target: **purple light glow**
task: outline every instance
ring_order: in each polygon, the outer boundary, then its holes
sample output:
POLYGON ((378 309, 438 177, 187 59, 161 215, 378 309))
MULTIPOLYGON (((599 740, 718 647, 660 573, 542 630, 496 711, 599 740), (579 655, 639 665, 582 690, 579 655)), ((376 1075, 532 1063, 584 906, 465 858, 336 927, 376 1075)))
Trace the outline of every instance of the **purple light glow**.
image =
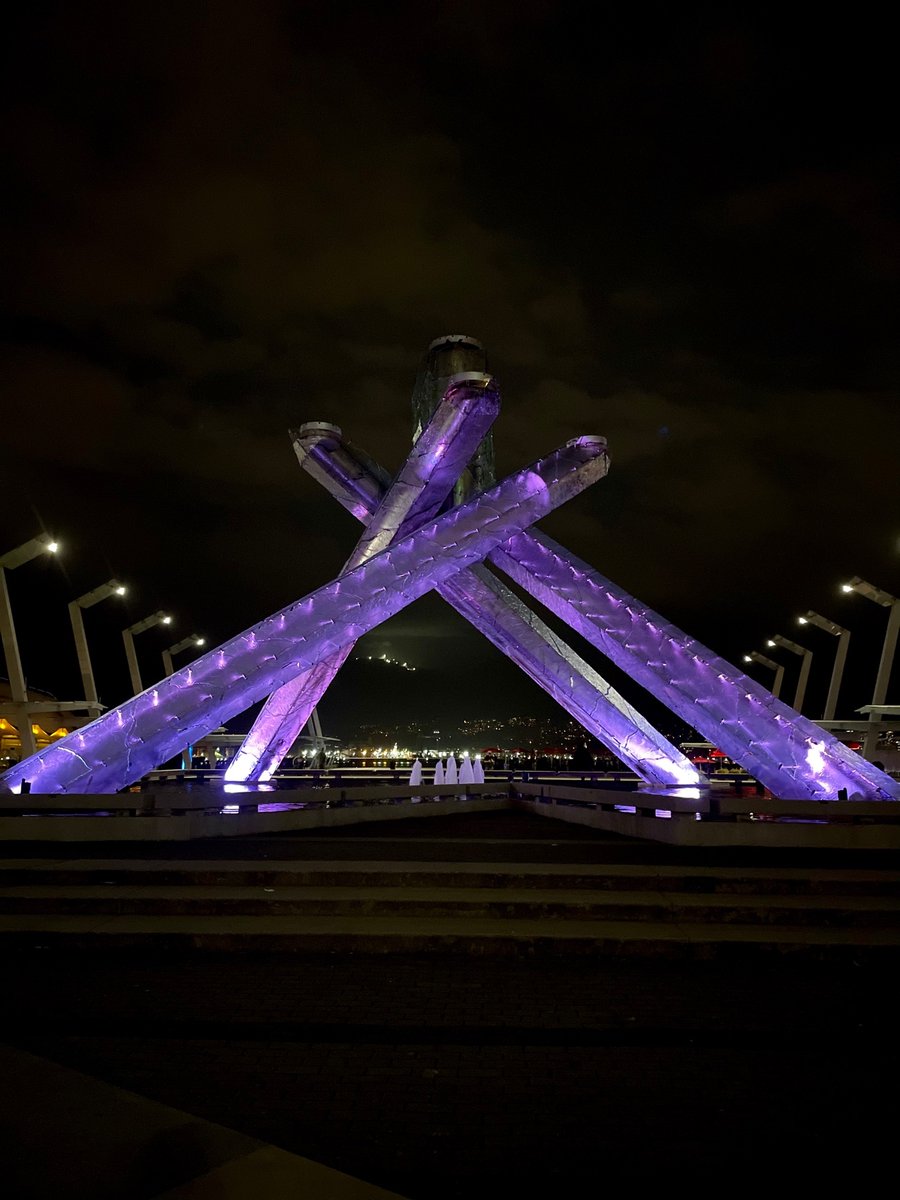
MULTIPOLYGON (((521 533, 490 556, 490 561, 589 641, 664 704, 763 783, 775 795, 785 799, 835 799, 843 788, 851 799, 900 800, 900 784, 776 698, 771 693, 541 533, 530 531, 521 533)), ((346 447, 332 441, 316 476, 344 506, 349 508, 347 490, 340 484, 346 447)), ((450 600, 443 586, 436 590, 450 600)), ((600 740, 612 745, 601 733, 600 740)))
POLYGON ((823 752, 825 747, 823 742, 811 742, 808 750, 806 754, 806 759, 809 769, 813 775, 820 775, 825 769, 825 760, 823 752))
MULTIPOLYGON (((373 501, 378 514, 368 524, 341 573, 350 571, 436 514, 499 412, 500 397, 489 376, 476 379, 469 375, 451 379, 440 404, 414 444, 400 472, 385 493, 377 477, 364 464, 349 461, 341 482, 353 481, 353 512, 373 501)), ((225 772, 230 781, 268 780, 275 773, 356 643, 350 640, 340 651, 283 686, 269 698, 225 772)), ((340 434, 329 426, 323 447, 315 440, 319 426, 313 426, 304 446, 301 462, 313 461, 323 470, 329 462, 327 446, 340 441, 340 434)))
MULTIPOLYGON (((435 589, 455 609, 534 680, 566 710, 648 784, 665 787, 700 783, 701 775, 683 754, 658 732, 599 675, 489 571, 479 566, 461 572, 435 589)), ((343 505, 353 512, 353 494, 344 481, 353 471, 351 451, 339 438, 330 438, 328 447, 318 455, 316 476, 343 505)), ((269 744, 271 750, 286 753, 300 728, 269 744)), ((374 475, 366 481, 373 515, 380 512, 375 495, 378 483, 374 475)), ((603 444, 601 439, 576 439, 575 444, 603 444)))
POLYGON ((770 694, 766 689, 655 613, 541 533, 530 531, 516 536, 490 556, 489 560, 606 655, 615 664, 782 799, 833 799, 845 788, 849 797, 871 800, 900 800, 900 784, 770 694))
POLYGON ((108 793, 120 790, 291 679, 316 665, 459 571, 482 560, 491 550, 604 476, 607 459, 601 445, 567 445, 417 530, 349 572, 192 662, 192 684, 183 668, 157 685, 161 702, 155 708, 146 691, 12 768, 0 778, 16 792, 27 779, 35 793, 108 793), (522 499, 521 480, 531 471, 548 485, 522 499), (249 649, 251 639, 259 649, 249 649))
POLYGON ((441 516, 436 516, 497 412, 499 399, 487 376, 467 375, 452 383, 393 483, 372 460, 344 442, 336 426, 306 425, 293 438, 301 464, 367 526, 341 576, 246 631, 146 691, 7 771, 0 780, 17 792, 27 779, 34 793, 116 792, 268 694, 269 700, 229 771, 226 791, 245 781, 269 779, 358 638, 433 588, 648 783, 669 790, 699 782, 697 770, 482 564, 487 558, 781 799, 832 800, 842 791, 854 799, 900 800, 900 784, 555 543, 527 527, 607 473, 607 457, 603 440, 582 437, 441 516))

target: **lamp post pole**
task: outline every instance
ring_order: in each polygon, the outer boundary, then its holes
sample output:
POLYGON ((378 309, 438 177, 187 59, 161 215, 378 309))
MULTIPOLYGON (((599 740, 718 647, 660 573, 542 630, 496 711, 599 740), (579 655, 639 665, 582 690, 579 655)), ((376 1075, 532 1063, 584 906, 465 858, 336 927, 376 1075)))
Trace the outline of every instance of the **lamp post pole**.
POLYGON ((76 646, 84 698, 94 704, 99 703, 82 613, 84 609, 92 606, 113 595, 123 596, 127 590, 118 580, 113 580, 69 602, 68 609, 76 646))
POLYGON ((10 686, 12 700, 17 709, 18 729, 22 758, 30 757, 37 751, 28 703, 27 690, 17 639, 6 578, 6 570, 20 566, 42 553, 56 553, 60 546, 49 534, 42 534, 0 557, 0 634, 10 686))
POLYGON ((779 646, 803 658, 798 679, 793 704, 794 710, 801 713, 810 670, 812 658, 811 651, 780 635, 775 635, 768 641, 770 646, 779 646))
POLYGON ((838 638, 836 654, 822 721, 828 721, 834 718, 849 645, 850 631, 834 622, 810 610, 805 615, 798 618, 800 624, 815 626, 838 638))
MULTIPOLYGON (((844 593, 855 592, 890 610, 875 683, 872 706, 884 706, 891 674, 900 628, 900 599, 857 576, 848 583, 841 586, 844 593)), ((883 715, 873 708, 869 714, 869 726, 862 749, 863 757, 868 759, 876 752, 883 715)))
POLYGON ((823 719, 830 720, 834 718, 836 709, 840 686, 849 646, 850 630, 843 630, 838 636, 838 643, 823 719))
POLYGON ((143 690, 142 681, 134 644, 134 636, 158 624, 170 624, 173 618, 162 611, 158 611, 141 621, 134 624, 122 631, 133 694, 137 697, 143 690))
POLYGON ((189 648, 193 647, 200 648, 205 645, 205 638, 192 634, 170 647, 162 651, 162 656, 165 676, 167 677, 174 673, 173 656, 189 648))
POLYGON ((775 698, 779 697, 784 674, 784 666, 769 658, 755 651, 744 657, 746 662, 756 662, 774 671, 775 677, 773 685, 771 689, 771 693, 775 698))
POLYGON ((892 603, 884 640, 873 697, 872 704, 883 705, 885 701, 900 629, 900 602, 895 599, 892 603))

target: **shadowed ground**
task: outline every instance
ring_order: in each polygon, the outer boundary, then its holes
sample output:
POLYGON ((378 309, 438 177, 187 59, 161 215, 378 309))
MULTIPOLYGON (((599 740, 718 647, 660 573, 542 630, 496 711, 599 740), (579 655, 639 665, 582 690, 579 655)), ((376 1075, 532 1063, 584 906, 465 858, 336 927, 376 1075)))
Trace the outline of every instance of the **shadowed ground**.
MULTIPOLYGON (((494 1196, 503 1188, 522 1196, 581 1195, 605 1185, 674 1182, 741 1190, 748 1184, 862 1182, 888 1162, 897 1118, 896 962, 811 962, 793 957, 696 961, 389 955, 218 954, 149 952, 89 953, 36 947, 8 952, 0 1009, 8 1042, 419 1200, 494 1196)), ((559 852, 578 861, 678 861, 679 854, 513 812, 411 824, 415 858, 464 856, 491 861, 528 851, 528 861, 556 861, 559 852)), ((190 845, 188 857, 268 858, 366 856, 384 852, 386 831, 369 825, 322 835, 190 845)), ((405 834, 394 824, 390 840, 405 834)))

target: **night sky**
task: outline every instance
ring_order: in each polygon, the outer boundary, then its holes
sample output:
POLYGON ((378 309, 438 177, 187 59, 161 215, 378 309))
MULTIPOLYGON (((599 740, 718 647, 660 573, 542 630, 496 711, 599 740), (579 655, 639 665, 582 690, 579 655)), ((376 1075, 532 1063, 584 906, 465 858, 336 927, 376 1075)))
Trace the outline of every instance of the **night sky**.
MULTIPOLYGON (((816 650, 808 713, 820 716, 835 642, 795 623, 808 607, 854 629, 841 715, 870 700, 885 611, 836 587, 854 573, 899 594, 897 271, 895 42, 865 6, 753 17, 520 0, 516 3, 34 3, 6 20, 6 64, 0 551, 48 529, 65 545, 61 562, 36 562, 9 575, 29 683, 71 696, 79 683, 64 602, 115 575, 131 586, 126 605, 110 600, 88 614, 102 700, 115 704, 128 693, 119 628, 162 607, 176 615, 172 635, 141 635, 145 680, 151 682, 163 646, 195 630, 217 643, 326 581, 339 570, 359 534, 354 521, 298 469, 286 430, 311 418, 331 421, 391 469, 410 445, 410 394, 420 353, 439 334, 466 333, 482 340, 504 397, 494 436, 502 475, 582 432, 608 437, 610 476, 543 523, 547 532, 733 662, 779 632, 816 650)), ((537 690, 433 597, 363 640, 360 653, 389 653, 421 668, 400 678, 349 663, 322 709, 328 733, 390 708, 448 716, 553 710, 537 690)), ((601 671, 603 659, 570 638, 601 671)))

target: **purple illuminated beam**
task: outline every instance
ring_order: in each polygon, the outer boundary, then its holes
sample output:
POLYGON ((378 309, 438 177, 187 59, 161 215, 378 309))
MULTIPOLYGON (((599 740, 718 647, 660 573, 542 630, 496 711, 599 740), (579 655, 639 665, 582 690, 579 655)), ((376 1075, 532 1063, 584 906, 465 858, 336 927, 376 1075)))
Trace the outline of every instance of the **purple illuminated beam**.
POLYGON ((770 694, 765 688, 684 633, 543 534, 533 530, 516 536, 489 557, 512 579, 605 654, 611 660, 701 734, 746 769, 780 799, 835 799, 842 788, 849 796, 875 800, 900 799, 900 784, 770 694))
POLYGON ((463 571, 435 590, 513 661, 594 736, 647 783, 659 787, 700 784, 698 770, 626 700, 485 567, 478 565, 463 571))
MULTIPOLYGON (((611 750, 642 779, 656 787, 701 783, 697 769, 560 638, 488 570, 479 565, 460 572, 436 589, 446 601, 519 666, 581 724, 611 750)), ((301 465, 318 479, 345 508, 359 515, 361 507, 375 513, 383 484, 378 469, 363 453, 344 441, 333 427, 324 434, 322 425, 310 425, 294 436, 295 446, 301 465)), ((278 747, 286 753, 291 743, 278 747)))
POLYGON ((579 438, 464 504, 427 524, 358 567, 196 659, 192 664, 7 771, 0 779, 16 792, 27 779, 36 793, 109 793, 122 789, 210 730, 245 710, 284 683, 372 629, 460 570, 481 561, 486 554, 603 476, 606 471, 605 442, 596 438, 579 438))
MULTIPOLYGON (((500 411, 500 395, 490 376, 478 372, 453 375, 437 408, 411 449, 406 461, 386 493, 343 569, 343 575, 388 546, 397 537, 412 532, 438 511, 500 411)), ((331 657, 279 688, 267 701, 225 773, 228 781, 263 781, 272 777, 355 644, 351 640, 331 657)), ((313 440, 321 436, 322 425, 315 425, 313 440)))
MULTIPOLYGON (((563 618, 667 706, 720 747, 781 798, 835 798, 843 787, 849 794, 869 798, 894 798, 900 790, 894 780, 776 699, 761 686, 535 530, 521 534, 491 559, 509 572, 518 583, 563 618), (544 571, 539 578, 532 573, 537 565, 544 571), (581 616, 585 600, 591 601, 581 616)), ((366 489, 368 505, 379 492, 380 468, 353 446, 324 447, 315 469, 303 463, 352 512, 359 489, 366 489)))

